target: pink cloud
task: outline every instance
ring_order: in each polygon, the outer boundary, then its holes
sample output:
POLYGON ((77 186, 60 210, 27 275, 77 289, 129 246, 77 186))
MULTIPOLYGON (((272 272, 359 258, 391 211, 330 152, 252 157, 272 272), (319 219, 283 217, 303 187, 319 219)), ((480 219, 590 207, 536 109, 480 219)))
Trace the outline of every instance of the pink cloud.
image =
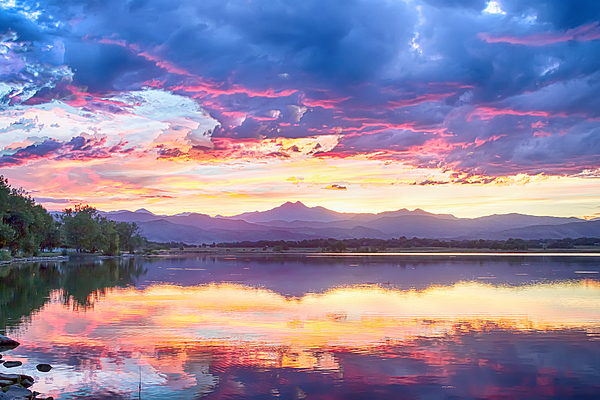
POLYGON ((387 102, 395 108, 410 106, 412 106, 428 102, 440 101, 448 97, 452 96, 456 94, 456 92, 449 93, 431 93, 417 96, 413 98, 393 101, 387 102))
POLYGON ((192 85, 182 85, 173 87, 171 90, 175 91, 194 92, 202 92, 214 96, 240 94, 245 94, 249 97, 263 97, 270 98, 287 97, 297 92, 297 90, 287 90, 277 91, 271 88, 262 91, 252 90, 239 85, 233 85, 229 88, 225 89, 213 84, 203 82, 192 85))
POLYGON ((595 22, 574 28, 561 33, 547 33, 535 34, 527 36, 518 37, 514 36, 493 36, 487 33, 478 33, 480 39, 488 43, 501 43, 518 44, 530 46, 543 46, 570 41, 575 41, 582 42, 600 39, 600 31, 599 22, 595 22))
POLYGON ((157 56, 151 54, 147 52, 139 52, 138 55, 150 61, 153 61, 159 67, 169 72, 174 74, 186 76, 191 77, 196 76, 171 62, 164 60, 157 56))
MULTIPOLYGON (((489 120, 494 118, 497 116, 507 115, 524 116, 534 116, 549 117, 553 116, 551 112, 533 110, 527 111, 516 110, 508 109, 501 109, 490 107, 479 107, 468 114, 466 119, 469 123, 471 121, 476 117, 482 120, 489 120)), ((561 114, 557 116, 565 116, 561 114)))
POLYGON ((110 147, 106 146, 106 136, 99 137, 87 135, 81 135, 73 138, 68 142, 61 142, 54 139, 47 139, 41 143, 31 145, 19 149, 11 155, 5 155, 0 158, 0 167, 8 168, 22 165, 42 159, 49 159, 57 161, 62 160, 72 160, 83 161, 112 158, 114 155, 131 153, 134 148, 125 148, 128 142, 121 142, 110 147))
POLYGON ((324 100, 304 99, 302 102, 304 106, 311 107, 320 107, 326 109, 333 109, 341 103, 351 98, 349 97, 343 97, 345 98, 328 99, 324 100))

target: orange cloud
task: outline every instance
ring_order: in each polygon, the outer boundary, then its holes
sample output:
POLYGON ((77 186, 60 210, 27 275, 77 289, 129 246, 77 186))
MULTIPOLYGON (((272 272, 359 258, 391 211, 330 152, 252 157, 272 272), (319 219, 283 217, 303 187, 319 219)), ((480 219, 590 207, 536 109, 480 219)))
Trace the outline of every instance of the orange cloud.
POLYGON ((346 186, 342 186, 337 184, 333 184, 325 187, 324 189, 333 190, 347 190, 347 188, 346 186))

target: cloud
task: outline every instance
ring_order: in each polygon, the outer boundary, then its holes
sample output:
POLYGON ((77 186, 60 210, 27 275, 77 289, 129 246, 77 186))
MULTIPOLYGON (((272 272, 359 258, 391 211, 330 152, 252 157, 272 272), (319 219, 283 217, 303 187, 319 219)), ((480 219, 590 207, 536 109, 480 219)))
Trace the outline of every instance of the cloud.
POLYGON ((73 202, 71 199, 59 199, 43 197, 35 196, 34 198, 37 203, 46 203, 65 204, 69 204, 73 202))
POLYGON ((60 82, 71 82, 73 75, 72 71, 65 65, 58 65, 63 63, 64 44, 59 40, 50 41, 34 45, 30 42, 20 40, 17 32, 10 30, 0 31, 0 110, 26 102, 43 89, 52 89, 60 82))
POLYGON ((153 0, 128 2, 110 0, 100 3, 88 1, 27 0, 0 5, 0 98, 4 112, 0 120, 1 161, 6 168, 38 161, 151 160, 190 164, 287 160, 348 158, 363 155, 372 160, 495 178, 511 174, 577 174, 600 167, 596 137, 599 127, 600 4, 596 1, 507 0, 493 4, 482 0, 463 1, 419 0, 412 2, 390 2, 382 0, 281 2, 232 0, 180 1, 153 0))
POLYGON ((0 167, 10 167, 17 166, 42 159, 52 159, 57 161, 64 160, 69 160, 86 161, 100 159, 110 158, 118 154, 125 154, 131 152, 131 149, 125 149, 123 144, 107 147, 105 145, 106 141, 106 137, 98 136, 92 136, 82 133, 81 135, 72 139, 68 142, 60 142, 54 139, 46 139, 40 143, 36 143, 17 150, 11 153, 0 156, 0 167))
POLYGON ((342 186, 337 184, 332 184, 323 188, 323 189, 332 190, 347 190, 347 188, 346 186, 342 186))
POLYGON ((570 29, 563 33, 557 33, 553 32, 538 34, 534 34, 522 37, 508 36, 494 36, 486 33, 482 33, 478 36, 488 43, 507 43, 515 45, 539 46, 543 46, 572 41, 588 41, 600 39, 600 31, 599 22, 595 22, 570 29))

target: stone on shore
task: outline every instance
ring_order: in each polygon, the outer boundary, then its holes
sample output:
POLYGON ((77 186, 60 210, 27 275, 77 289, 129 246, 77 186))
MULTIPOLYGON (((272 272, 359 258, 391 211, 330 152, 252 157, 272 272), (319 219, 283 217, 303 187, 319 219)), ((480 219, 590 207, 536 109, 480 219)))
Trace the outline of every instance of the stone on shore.
POLYGON ((20 400, 31 399, 33 396, 33 392, 21 386, 17 385, 11 385, 5 393, 3 389, 0 393, 0 400, 20 400))
POLYGON ((22 365, 22 362, 20 361, 7 361, 3 364, 5 368, 10 368, 17 367, 22 365))
POLYGON ((34 382, 34 378, 28 375, 20 374, 14 374, 0 373, 0 380, 5 381, 10 381, 14 383, 18 383, 23 381, 24 380, 28 380, 32 382, 34 382))

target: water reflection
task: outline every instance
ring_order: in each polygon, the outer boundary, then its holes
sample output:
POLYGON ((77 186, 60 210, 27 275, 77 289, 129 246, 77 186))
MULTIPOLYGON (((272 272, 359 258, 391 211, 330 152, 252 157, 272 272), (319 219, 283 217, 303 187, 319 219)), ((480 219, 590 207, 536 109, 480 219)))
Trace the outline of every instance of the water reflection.
POLYGON ((9 305, 29 300, 30 304, 3 318, 10 333, 22 343, 9 357, 24 362, 21 372, 39 377, 34 389, 58 398, 139 398, 172 398, 325 398, 596 398, 600 390, 600 284, 593 278, 579 279, 577 271, 595 271, 597 264, 587 261, 528 261, 511 264, 507 261, 419 260, 399 268, 394 261, 383 262, 377 259, 324 261, 300 259, 284 260, 236 260, 230 259, 182 259, 140 263, 133 261, 96 264, 91 269, 75 265, 25 267, 8 275, 12 281, 2 279, 3 288, 27 292, 2 300, 2 316, 9 305), (52 374, 41 375, 31 368, 40 361, 53 364, 52 374), (297 281, 300 287, 289 291, 297 281), (304 290, 309 283, 315 290, 304 290))
POLYGON ((132 284, 146 272, 143 261, 132 259, 119 260, 110 259, 98 262, 44 263, 25 264, 0 268, 0 332, 19 324, 33 313, 40 309, 50 298, 51 293, 60 289, 62 302, 77 307, 87 307, 110 287, 124 287, 132 284))

